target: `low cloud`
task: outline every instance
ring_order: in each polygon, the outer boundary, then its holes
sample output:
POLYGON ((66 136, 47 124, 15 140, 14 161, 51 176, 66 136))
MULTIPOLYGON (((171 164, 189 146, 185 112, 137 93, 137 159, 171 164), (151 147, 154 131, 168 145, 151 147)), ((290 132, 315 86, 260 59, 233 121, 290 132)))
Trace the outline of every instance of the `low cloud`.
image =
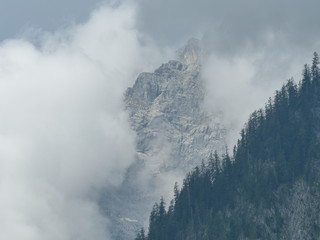
POLYGON ((204 80, 206 89, 205 106, 208 111, 219 112, 223 124, 228 129, 227 142, 230 148, 235 144, 240 135, 240 131, 244 126, 245 122, 249 119, 249 115, 254 111, 264 107, 269 97, 273 97, 276 90, 281 88, 284 83, 293 77, 297 82, 301 79, 302 67, 305 62, 309 62, 309 56, 301 55, 298 57, 294 57, 295 53, 272 53, 272 49, 260 49, 259 54, 254 54, 250 53, 232 57, 224 57, 211 54, 205 59, 203 66, 202 76, 204 80))
POLYGON ((0 132, 0 239, 48 240, 53 239, 67 240, 72 239, 108 239, 108 220, 100 214, 97 198, 100 190, 120 185, 126 170, 134 160, 135 150, 134 134, 131 130, 122 105, 123 93, 142 69, 150 69, 161 58, 154 46, 135 29, 135 7, 126 5, 121 5, 113 8, 106 6, 95 11, 87 23, 59 31, 53 34, 43 33, 38 36, 39 47, 35 47, 32 43, 22 39, 3 41, 0 47, 0 113, 1 117, 0 132))

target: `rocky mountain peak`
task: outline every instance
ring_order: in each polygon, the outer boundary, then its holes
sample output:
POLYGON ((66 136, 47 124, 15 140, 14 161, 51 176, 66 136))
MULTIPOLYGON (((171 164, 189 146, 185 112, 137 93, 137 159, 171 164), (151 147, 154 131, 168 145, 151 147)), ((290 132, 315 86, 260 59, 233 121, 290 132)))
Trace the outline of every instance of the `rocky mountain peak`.
POLYGON ((179 181, 179 176, 183 175, 201 163, 202 159, 207 159, 214 150, 221 152, 225 149, 225 142, 226 128, 222 126, 219 115, 212 115, 202 106, 205 94, 205 88, 200 74, 201 66, 200 62, 201 50, 198 39, 190 39, 186 45, 177 51, 177 59, 169 61, 163 64, 153 72, 140 73, 133 86, 126 91, 124 101, 131 125, 136 134, 136 162, 129 168, 126 179, 120 191, 111 195, 117 196, 117 200, 105 204, 110 217, 115 223, 113 238, 123 240, 132 239, 148 216, 154 202, 158 200, 160 192, 172 193, 172 185, 175 181, 179 181))
POLYGON ((181 48, 177 51, 177 56, 178 60, 185 64, 190 65, 196 64, 197 66, 200 62, 201 58, 201 49, 200 42, 199 40, 195 38, 192 38, 188 40, 187 44, 186 44, 181 48))

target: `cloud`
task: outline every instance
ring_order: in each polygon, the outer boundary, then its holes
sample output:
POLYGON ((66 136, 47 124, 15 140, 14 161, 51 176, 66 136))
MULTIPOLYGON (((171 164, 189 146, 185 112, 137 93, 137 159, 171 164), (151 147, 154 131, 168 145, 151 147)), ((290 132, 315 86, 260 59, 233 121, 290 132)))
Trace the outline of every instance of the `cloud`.
POLYGON ((309 60, 309 56, 301 55, 295 58, 294 53, 282 52, 283 54, 273 53, 271 49, 266 48, 254 54, 252 53, 244 54, 231 57, 211 54, 204 60, 202 72, 202 78, 205 84, 206 92, 204 105, 207 110, 217 114, 221 117, 221 122, 227 129, 227 144, 231 147, 235 144, 240 135, 240 131, 244 126, 245 122, 249 119, 249 115, 254 111, 264 107, 269 97, 273 97, 276 90, 281 88, 284 83, 293 77, 297 83, 301 78, 302 68, 303 64, 309 60))
POLYGON ((117 7, 102 7, 94 12, 87 23, 53 33, 43 33, 38 36, 39 48, 26 40, 20 39, 3 41, 0 46, 0 213, 0 239, 18 240, 23 239, 42 240, 59 239, 63 240, 78 239, 108 239, 108 219, 101 215, 97 201, 99 192, 103 189, 120 185, 126 170, 134 160, 135 148, 134 135, 131 131, 122 104, 124 91, 142 69, 147 69, 155 63, 160 55, 149 40, 143 37, 135 28, 135 8, 124 4, 117 7))

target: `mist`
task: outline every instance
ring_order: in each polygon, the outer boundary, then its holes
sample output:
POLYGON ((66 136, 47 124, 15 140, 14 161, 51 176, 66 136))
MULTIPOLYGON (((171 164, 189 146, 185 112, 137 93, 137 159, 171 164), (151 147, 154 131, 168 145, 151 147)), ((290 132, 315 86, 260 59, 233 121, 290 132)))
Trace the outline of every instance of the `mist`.
POLYGON ((204 105, 207 111, 218 112, 222 123, 227 128, 227 134, 226 139, 227 145, 231 148, 235 145, 240 136, 240 132, 249 118, 250 114, 254 111, 264 107, 270 97, 272 98, 277 90, 290 79, 294 79, 297 83, 301 78, 302 70, 304 63, 310 62, 311 56, 304 55, 294 58, 293 54, 291 55, 274 55, 274 59, 269 55, 268 51, 260 51, 259 54, 252 54, 230 57, 224 57, 211 54, 204 60, 202 75, 206 89, 205 101, 204 105))
POLYGON ((48 240, 53 239, 69 240, 74 239, 109 239, 108 228, 108 219, 101 214, 97 201, 101 190, 121 185, 126 170, 134 160, 135 152, 135 135, 130 129, 127 116, 123 109, 123 95, 125 90, 134 80, 140 71, 152 68, 162 57, 152 43, 135 29, 135 7, 124 4, 117 7, 104 6, 93 12, 88 23, 72 26, 53 33, 42 33, 37 36, 38 47, 26 39, 7 40, 0 43, 0 113, 1 117, 0 132, 0 239, 48 240))

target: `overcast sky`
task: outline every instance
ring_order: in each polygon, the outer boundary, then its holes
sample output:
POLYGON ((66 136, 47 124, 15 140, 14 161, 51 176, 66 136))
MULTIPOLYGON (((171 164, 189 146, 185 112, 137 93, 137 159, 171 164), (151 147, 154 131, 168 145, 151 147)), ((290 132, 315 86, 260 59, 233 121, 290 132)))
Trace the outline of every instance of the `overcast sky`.
POLYGON ((192 0, 174 0, 166 3, 160 0, 140 0, 139 17, 139 28, 155 37, 160 42, 166 44, 171 44, 192 34, 210 35, 210 41, 215 44, 215 49, 221 51, 235 50, 235 48, 244 47, 244 44, 252 44, 259 45, 263 44, 270 35, 280 35, 288 45, 296 44, 305 46, 313 43, 320 34, 318 30, 318 10, 320 7, 320 2, 315 0, 304 1, 294 0, 271 0, 267 1, 251 0, 200 0, 196 1, 192 0))
MULTIPOLYGON (((218 0, 176 0, 167 2, 159 0, 129 0, 125 2, 133 2, 138 6, 137 21, 137 29, 149 35, 160 44, 177 46, 191 36, 206 36, 216 52, 229 52, 243 49, 249 45, 255 47, 263 45, 270 37, 279 38, 278 45, 282 47, 291 46, 307 47, 315 44, 316 38, 320 36, 318 29, 318 10, 320 6, 320 2, 315 0, 306 1, 290 0, 277 1, 273 0, 268 1, 246 0, 239 1, 235 0, 228 0, 224 1, 218 0)), ((72 24, 78 24, 87 21, 92 11, 103 4, 115 6, 125 1, 117 0, 58 0, 54 1, 46 0, 0 0, 0 39, 10 38, 18 36, 31 28, 36 30, 51 31, 66 27, 72 24)))
POLYGON ((0 0, 0 39, 10 38, 19 36, 30 27, 39 30, 52 31, 58 28, 65 27, 71 24, 82 23, 88 19, 90 14, 102 1, 100 0, 41 0, 0 0))

